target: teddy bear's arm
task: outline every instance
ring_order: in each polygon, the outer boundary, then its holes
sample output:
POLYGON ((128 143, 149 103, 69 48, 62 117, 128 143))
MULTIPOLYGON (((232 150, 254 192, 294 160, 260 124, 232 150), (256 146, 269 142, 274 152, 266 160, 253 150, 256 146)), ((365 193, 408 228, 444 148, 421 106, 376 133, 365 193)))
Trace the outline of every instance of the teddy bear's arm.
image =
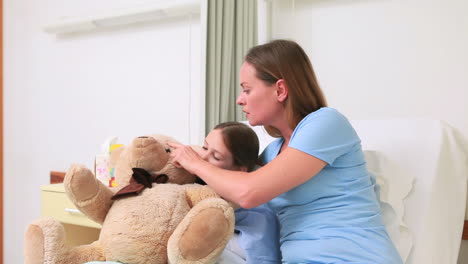
POLYGON ((65 176, 64 185, 66 193, 69 198, 81 212, 97 223, 102 224, 112 204, 111 196, 113 196, 113 192, 99 181, 96 178, 90 170, 84 166, 75 164, 70 167, 65 176))
POLYGON ((186 186, 186 192, 187 201, 191 207, 189 211, 174 231, 169 240, 167 248, 169 263, 215 263, 219 257, 233 233, 235 220, 233 208, 223 199, 218 196, 210 187, 195 184, 186 186))
MULTIPOLYGON (((215 197, 217 198, 221 198, 212 188, 207 185, 203 185, 201 186, 197 184, 192 184, 194 185, 188 185, 186 190, 186 194, 187 200, 191 207, 192 207, 201 201, 207 198, 215 197)), ((237 204, 227 200, 225 201, 235 210, 242 207, 237 204)))
POLYGON ((187 185, 186 188, 186 197, 187 201, 190 205, 192 207, 199 203, 201 201, 208 198, 220 198, 220 197, 212 188, 207 185, 202 185, 194 184, 192 185, 187 185))

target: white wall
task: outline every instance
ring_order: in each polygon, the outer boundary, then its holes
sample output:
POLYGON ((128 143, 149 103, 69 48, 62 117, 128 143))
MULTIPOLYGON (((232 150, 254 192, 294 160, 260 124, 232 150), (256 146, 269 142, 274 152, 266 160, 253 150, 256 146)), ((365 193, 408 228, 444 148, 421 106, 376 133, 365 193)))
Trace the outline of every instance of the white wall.
POLYGON ((143 25, 136 25, 65 37, 59 37, 42 32, 42 27, 62 16, 77 16, 97 13, 103 10, 129 7, 155 1, 117 0, 94 1, 90 0, 72 1, 50 0, 43 1, 25 0, 4 0, 4 79, 4 158, 4 263, 22 263, 23 232, 27 224, 40 216, 40 185, 48 184, 50 170, 65 171, 71 163, 77 162, 92 166, 94 155, 100 151, 100 146, 108 136, 119 136, 120 142, 127 143, 134 137, 149 133, 166 133, 185 143, 192 143, 201 137, 199 129, 203 127, 197 118, 202 116, 200 80, 200 16, 176 18, 143 25))
MULTIPOLYGON (((300 43, 309 55, 319 80, 331 106, 337 108, 351 119, 383 119, 420 117, 444 120, 459 130, 468 138, 468 33, 468 1, 461 0, 295 0, 274 0, 272 8, 272 38, 290 38, 300 43)), ((468 263, 468 242, 463 240, 459 263, 468 263)))
POLYGON ((274 0, 272 38, 292 38, 299 42, 310 56, 321 84, 331 105, 339 109, 352 119, 376 119, 402 117, 425 117, 445 120, 460 130, 468 137, 468 124, 466 99, 468 95, 468 28, 468 2, 463 0, 315 0, 274 0))

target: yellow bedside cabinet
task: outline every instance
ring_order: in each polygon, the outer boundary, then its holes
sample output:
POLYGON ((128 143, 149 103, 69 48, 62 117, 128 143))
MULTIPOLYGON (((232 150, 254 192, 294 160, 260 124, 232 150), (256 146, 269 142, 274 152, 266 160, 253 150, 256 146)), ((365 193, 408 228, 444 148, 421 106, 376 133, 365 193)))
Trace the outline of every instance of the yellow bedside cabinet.
POLYGON ((49 216, 54 218, 62 223, 65 229, 66 244, 73 246, 87 244, 97 240, 98 238, 101 226, 88 218, 78 210, 68 198, 65 193, 63 184, 53 184, 49 185, 41 186, 42 206, 42 216, 49 216))

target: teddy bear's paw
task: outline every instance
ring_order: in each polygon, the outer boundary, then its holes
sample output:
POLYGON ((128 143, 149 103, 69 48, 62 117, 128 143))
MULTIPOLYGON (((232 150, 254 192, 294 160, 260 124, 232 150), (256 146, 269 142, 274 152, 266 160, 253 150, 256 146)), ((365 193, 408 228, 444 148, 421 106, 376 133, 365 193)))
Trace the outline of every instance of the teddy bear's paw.
POLYGON ((82 165, 73 164, 68 170, 65 176, 64 181, 64 185, 67 193, 72 200, 72 201, 77 202, 85 201, 91 199, 97 195, 99 188, 97 181, 93 173, 89 169, 82 165))
POLYGON ((233 233, 234 225, 234 213, 232 208, 223 200, 219 198, 210 198, 202 201, 193 207, 176 229, 170 238, 168 244, 168 255, 170 263, 214 263, 222 252, 233 233))
POLYGON ((44 263, 44 235, 41 228, 36 225, 32 224, 27 227, 24 238, 24 264, 39 264, 44 263))
POLYGON ((60 263, 56 261, 58 260, 64 251, 65 246, 64 243, 64 235, 65 237, 63 226, 57 220, 50 218, 44 218, 29 225, 26 230, 24 240, 24 264, 40 264, 45 263, 49 264, 60 263))

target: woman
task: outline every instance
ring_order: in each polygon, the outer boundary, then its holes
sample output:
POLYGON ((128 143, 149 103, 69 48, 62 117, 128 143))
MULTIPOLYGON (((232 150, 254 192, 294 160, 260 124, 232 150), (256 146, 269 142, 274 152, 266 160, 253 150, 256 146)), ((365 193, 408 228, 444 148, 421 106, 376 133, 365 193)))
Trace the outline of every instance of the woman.
POLYGON ((253 48, 249 51, 240 70, 241 93, 237 99, 252 126, 264 125, 269 134, 278 138, 269 145, 261 155, 264 166, 254 172, 228 171, 214 166, 200 158, 191 148, 177 144, 171 145, 176 149, 171 153, 178 164, 198 176, 225 198, 245 208, 251 208, 267 202, 279 219, 281 252, 284 263, 386 263, 397 264, 402 262, 383 225, 378 201, 365 162, 359 138, 347 119, 335 109, 327 107, 325 98, 319 86, 309 59, 301 47, 293 41, 277 40, 253 48))

